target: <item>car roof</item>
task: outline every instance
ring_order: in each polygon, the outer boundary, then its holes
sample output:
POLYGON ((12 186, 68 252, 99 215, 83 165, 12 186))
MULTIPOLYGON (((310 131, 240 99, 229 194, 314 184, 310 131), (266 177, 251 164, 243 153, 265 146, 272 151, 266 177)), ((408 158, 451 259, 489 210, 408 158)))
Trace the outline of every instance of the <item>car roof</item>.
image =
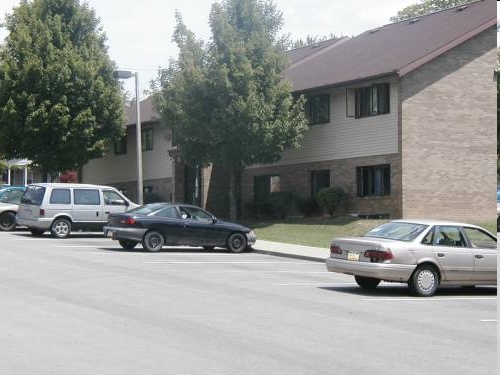
POLYGON ((453 221, 444 220, 440 219, 399 219, 397 220, 393 220, 390 222, 397 222, 418 224, 429 225, 429 226, 436 225, 443 225, 464 226, 480 228, 479 226, 473 224, 453 221))
POLYGON ((27 187, 19 186, 4 186, 0 188, 0 191, 9 190, 9 189, 20 190, 25 190, 26 188, 27 187))
POLYGON ((116 188, 111 186, 101 185, 90 184, 70 183, 34 183, 29 186, 53 187, 64 188, 103 188, 116 190, 116 188))

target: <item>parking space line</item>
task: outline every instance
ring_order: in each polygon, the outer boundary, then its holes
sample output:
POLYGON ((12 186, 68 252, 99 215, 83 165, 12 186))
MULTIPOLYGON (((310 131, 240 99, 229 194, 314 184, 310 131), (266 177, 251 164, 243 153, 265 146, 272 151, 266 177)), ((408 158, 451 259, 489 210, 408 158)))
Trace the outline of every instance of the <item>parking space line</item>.
POLYGON ((305 286, 326 287, 334 287, 345 286, 358 285, 355 283, 277 283, 276 286, 305 286))
POLYGON ((275 261, 144 261, 140 263, 149 264, 303 264, 307 262, 297 262, 275 261))
POLYGON ((414 298, 410 297, 390 298, 386 298, 382 297, 380 298, 363 298, 362 301, 390 301, 403 302, 418 301, 433 302, 450 301, 454 300, 461 301, 468 301, 479 300, 477 301, 486 300, 497 300, 497 297, 440 297, 424 298, 420 297, 414 298))
POLYGON ((497 322, 497 319, 480 319, 482 320, 478 320, 481 322, 497 322))

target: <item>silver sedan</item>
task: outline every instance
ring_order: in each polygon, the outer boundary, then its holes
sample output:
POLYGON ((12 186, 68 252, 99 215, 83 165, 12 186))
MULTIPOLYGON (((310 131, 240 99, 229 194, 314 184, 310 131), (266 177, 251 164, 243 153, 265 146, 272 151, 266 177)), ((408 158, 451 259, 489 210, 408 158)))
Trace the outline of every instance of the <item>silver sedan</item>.
POLYGON ((330 249, 330 257, 325 261, 328 271, 354 275, 356 281, 361 288, 374 289, 382 280, 407 283, 412 292, 418 296, 432 296, 440 285, 460 285, 464 286, 497 284, 497 240, 495 236, 483 228, 470 224, 431 220, 396 220, 384 224, 369 231, 362 237, 333 239, 330 249))

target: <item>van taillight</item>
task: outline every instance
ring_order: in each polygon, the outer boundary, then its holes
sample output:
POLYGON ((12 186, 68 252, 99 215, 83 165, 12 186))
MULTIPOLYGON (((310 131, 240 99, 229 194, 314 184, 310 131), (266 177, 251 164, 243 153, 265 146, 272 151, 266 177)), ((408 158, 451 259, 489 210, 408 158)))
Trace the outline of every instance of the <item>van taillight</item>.
POLYGON ((44 217, 45 215, 45 210, 43 209, 39 209, 39 215, 40 217, 44 217))
POLYGON ((335 245, 331 245, 330 250, 330 254, 342 254, 342 250, 339 246, 335 245))
POLYGON ((393 256, 392 252, 388 249, 386 251, 376 250, 366 250, 364 253, 364 257, 369 258, 373 261, 376 262, 378 261, 389 260, 393 258, 393 256))

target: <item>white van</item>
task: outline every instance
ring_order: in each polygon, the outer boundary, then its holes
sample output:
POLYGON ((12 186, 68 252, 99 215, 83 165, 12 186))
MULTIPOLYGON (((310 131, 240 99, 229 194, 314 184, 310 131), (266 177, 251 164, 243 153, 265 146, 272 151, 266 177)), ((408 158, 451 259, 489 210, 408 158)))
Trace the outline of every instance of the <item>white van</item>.
POLYGON ((138 206, 123 195, 115 188, 107 186, 84 184, 58 183, 37 183, 28 186, 20 202, 16 219, 17 224, 28 228, 34 236, 39 236, 49 229, 54 237, 63 238, 67 237, 72 230, 101 230, 107 222, 109 213, 123 212, 138 206))

